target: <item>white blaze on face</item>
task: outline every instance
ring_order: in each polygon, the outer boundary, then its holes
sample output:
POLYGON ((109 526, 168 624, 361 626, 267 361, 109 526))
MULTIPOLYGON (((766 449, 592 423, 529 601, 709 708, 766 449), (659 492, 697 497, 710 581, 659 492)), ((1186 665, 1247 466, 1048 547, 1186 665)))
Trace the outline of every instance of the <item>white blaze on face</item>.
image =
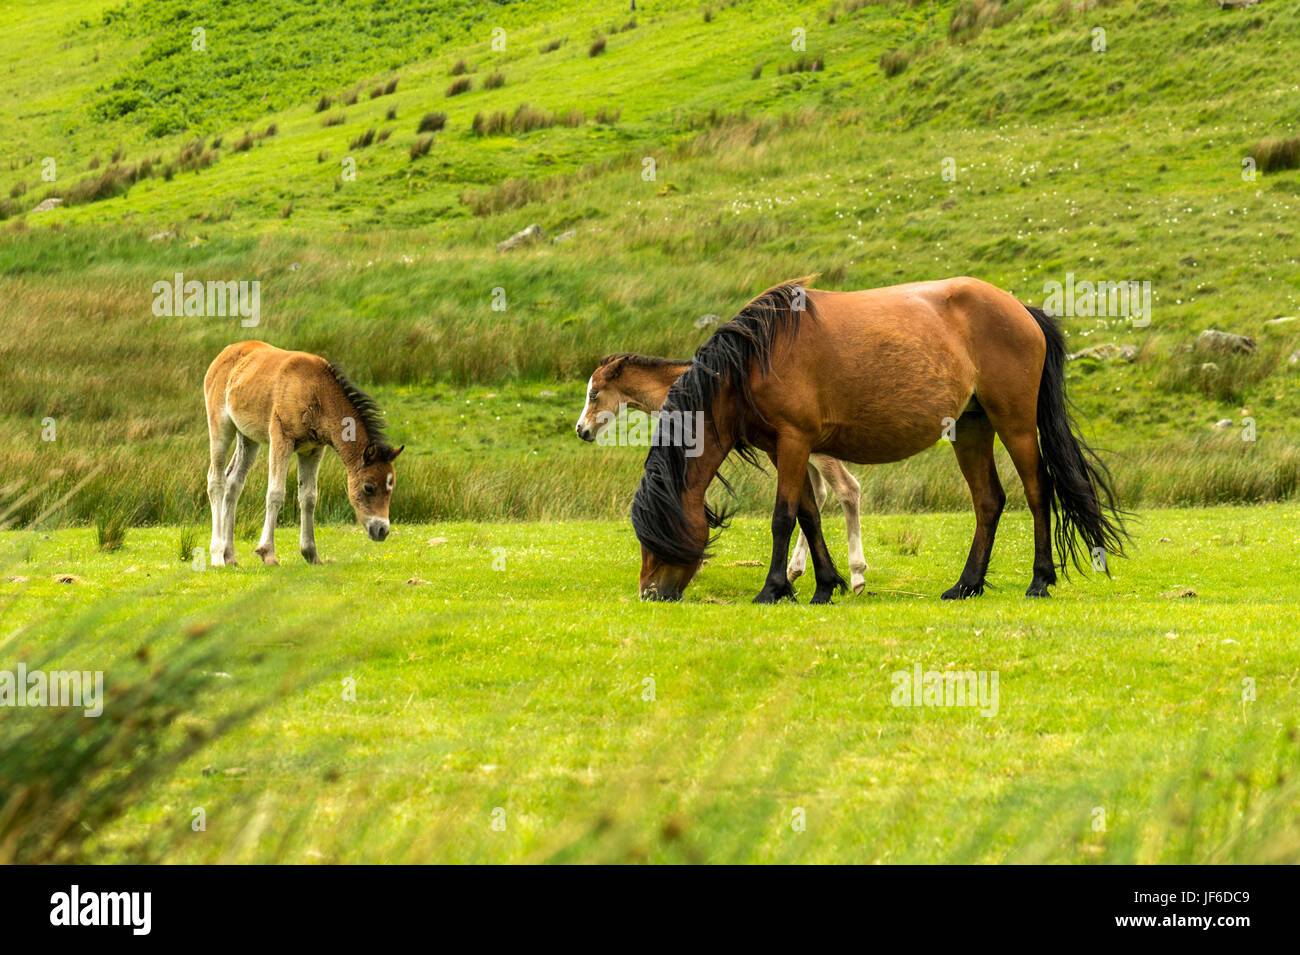
POLYGON ((589 380, 587 388, 584 397, 583 409, 578 419, 575 428, 580 434, 588 415, 589 400, 594 384, 594 374, 589 380))

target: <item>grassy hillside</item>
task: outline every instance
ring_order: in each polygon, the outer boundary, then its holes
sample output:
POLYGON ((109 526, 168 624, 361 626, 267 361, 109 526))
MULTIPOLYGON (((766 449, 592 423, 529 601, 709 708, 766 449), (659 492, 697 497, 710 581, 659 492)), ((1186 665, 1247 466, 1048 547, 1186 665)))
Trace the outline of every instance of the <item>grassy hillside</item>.
MULTIPOLYGON (((0 12, 0 127, 7 131, 0 177, 0 452, 5 480, 37 486, 21 515, 28 520, 101 461, 106 467, 65 517, 85 520, 110 503, 132 520, 190 522, 201 517, 205 447, 199 386, 206 364, 225 343, 250 336, 330 355, 389 404, 396 437, 412 446, 397 503, 398 520, 621 515, 640 466, 635 448, 593 457, 568 434, 595 358, 614 349, 687 355, 709 334, 701 316, 727 317, 768 283, 816 270, 827 288, 865 287, 962 273, 978 275, 1038 304, 1049 280, 1150 280, 1155 304, 1149 328, 1114 318, 1067 318, 1072 349, 1109 341, 1138 347, 1135 363, 1074 362, 1069 386, 1101 444, 1123 453, 1116 467, 1129 504, 1285 499, 1297 488, 1297 325, 1265 323, 1300 313, 1296 233, 1300 170, 1277 168, 1244 181, 1241 162, 1262 139, 1300 135, 1294 74, 1300 12, 1281 2, 1227 12, 1210 3, 714 3, 469 4, 446 0, 353 5, 269 3, 236 14, 214 0, 179 3, 15 4, 0 12), (189 278, 261 281, 262 323, 251 330, 228 318, 155 318, 152 285, 179 271, 189 278), (1256 337, 1254 356, 1216 356, 1185 350, 1209 326, 1256 337), (534 221, 559 240, 500 254, 495 243, 534 221), (58 440, 39 441, 43 418, 56 419, 58 440), (49 196, 65 200, 50 212, 29 211, 49 196), (56 181, 40 180, 45 158, 55 159, 56 181), (1254 419, 1256 441, 1241 441, 1244 418, 1254 419), (204 52, 192 50, 193 28, 204 28, 204 52), (790 48, 794 29, 805 30, 805 50, 790 48)), ((875 507, 964 507, 965 490, 945 448, 867 477, 875 507)), ((336 471, 325 480, 326 515, 344 517, 336 471)), ((746 503, 758 507, 768 481, 754 476, 741 487, 746 503)))

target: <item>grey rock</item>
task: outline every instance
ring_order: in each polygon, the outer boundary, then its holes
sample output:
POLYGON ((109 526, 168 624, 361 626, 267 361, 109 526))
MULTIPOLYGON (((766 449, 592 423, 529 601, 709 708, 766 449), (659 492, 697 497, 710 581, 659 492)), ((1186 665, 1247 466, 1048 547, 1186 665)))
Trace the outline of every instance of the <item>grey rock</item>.
POLYGON ((497 246, 498 252, 506 252, 544 239, 546 235, 540 225, 534 223, 501 242, 497 246))
POLYGON ((1213 329, 1206 329, 1199 334, 1195 341, 1195 350, 1205 352, 1253 354, 1256 349, 1256 342, 1251 338, 1245 336, 1213 329))

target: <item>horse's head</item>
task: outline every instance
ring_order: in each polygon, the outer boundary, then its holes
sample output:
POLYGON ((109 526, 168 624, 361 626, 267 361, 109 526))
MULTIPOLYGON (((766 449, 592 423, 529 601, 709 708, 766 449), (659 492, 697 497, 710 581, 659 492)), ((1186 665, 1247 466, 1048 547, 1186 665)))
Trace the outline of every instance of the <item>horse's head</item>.
POLYGON ((686 587, 697 573, 702 563, 702 559, 689 565, 672 564, 656 556, 644 543, 642 549, 642 562, 639 583, 640 598, 647 601, 679 601, 686 587))
POLYGON ((588 386, 585 406, 575 425, 575 431, 582 440, 589 442, 595 441, 603 430, 617 418, 621 405, 636 406, 631 397, 621 389, 619 383, 626 366, 626 354, 605 359, 591 376, 588 386))
POLYGON ((348 496, 358 520, 364 527, 372 540, 383 541, 389 533, 389 511, 391 496, 395 486, 395 471, 393 463, 403 450, 404 446, 396 448, 372 442, 366 446, 359 465, 350 470, 348 476, 348 496))

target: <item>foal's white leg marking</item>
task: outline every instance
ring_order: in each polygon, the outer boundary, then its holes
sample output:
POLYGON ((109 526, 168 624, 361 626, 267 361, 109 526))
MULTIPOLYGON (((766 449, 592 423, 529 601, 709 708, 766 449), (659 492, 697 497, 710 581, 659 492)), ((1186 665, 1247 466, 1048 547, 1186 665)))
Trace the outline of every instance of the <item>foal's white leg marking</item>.
POLYGON ((317 481, 318 471, 323 458, 323 448, 317 448, 313 451, 298 454, 298 491, 300 510, 300 553, 311 564, 321 563, 317 555, 314 533, 314 512, 318 497, 318 486, 317 481))
POLYGON ((837 496, 845 514, 851 576, 850 584, 855 594, 860 594, 865 588, 866 563, 862 548, 860 524, 860 484, 848 469, 836 459, 824 457, 817 462, 824 470, 825 477, 837 496))
MULTIPOLYGON (((809 545, 800 526, 794 551, 787 568, 787 578, 791 583, 804 574, 809 554, 809 545)), ((813 464, 811 457, 808 467, 808 475, 813 487, 816 503, 819 511, 826 495, 826 488, 821 476, 813 464)))
POLYGON ((266 500, 266 517, 260 542, 255 551, 262 558, 265 565, 270 566, 278 564, 275 555, 274 539, 276 523, 279 511, 283 504, 286 492, 287 471, 293 451, 292 447, 284 438, 273 432, 271 436, 269 450, 269 476, 266 500))
POLYGON ((225 472, 225 460, 236 431, 232 422, 223 415, 215 429, 210 428, 210 461, 207 479, 207 489, 212 518, 212 532, 210 540, 210 559, 213 566, 225 565, 225 542, 222 533, 222 520, 224 499, 226 487, 225 472))
POLYGON ((226 470, 226 489, 223 501, 222 518, 222 534, 225 562, 230 565, 236 564, 234 549, 234 537, 237 507, 247 476, 257 455, 259 446, 241 433, 237 433, 235 452, 226 470))

